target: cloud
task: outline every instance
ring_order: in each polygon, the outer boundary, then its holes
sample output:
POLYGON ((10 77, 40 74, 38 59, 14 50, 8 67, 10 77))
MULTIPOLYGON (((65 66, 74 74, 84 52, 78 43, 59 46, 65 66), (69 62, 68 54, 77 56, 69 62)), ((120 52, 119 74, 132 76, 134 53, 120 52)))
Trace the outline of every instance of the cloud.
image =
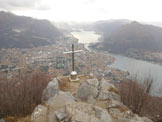
POLYGON ((59 21, 91 21, 111 19, 128 19, 140 21, 162 21, 162 17, 160 16, 159 16, 162 9, 161 4, 162 6, 162 0, 0 0, 0 10, 4 10, 12 12, 18 15, 22 15, 29 16, 42 19, 47 19, 59 21))
POLYGON ((43 10, 47 10, 51 8, 45 4, 46 5, 42 4, 42 0, 0 0, 0 8, 6 10, 13 11, 11 10, 24 9, 34 9, 43 10))

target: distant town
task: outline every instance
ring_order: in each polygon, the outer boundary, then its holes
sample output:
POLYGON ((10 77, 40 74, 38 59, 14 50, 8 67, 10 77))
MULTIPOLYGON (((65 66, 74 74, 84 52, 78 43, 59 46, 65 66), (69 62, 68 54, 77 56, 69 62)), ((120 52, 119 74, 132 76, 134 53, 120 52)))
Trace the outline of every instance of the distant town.
POLYGON ((84 46, 85 45, 77 43, 77 41, 59 41, 59 42, 53 45, 44 46, 33 48, 28 48, 30 49, 24 48, 12 48, 6 49, 2 48, 0 51, 0 56, 1 54, 0 61, 0 71, 6 73, 8 77, 9 78, 20 72, 25 69, 27 69, 31 71, 35 69, 38 69, 44 72, 47 72, 56 76, 62 76, 60 75, 68 76, 70 73, 72 69, 71 68, 71 55, 67 54, 63 54, 64 52, 71 51, 71 44, 74 43, 75 45, 75 49, 79 50, 77 49, 83 50, 83 52, 77 53, 75 54, 75 58, 76 62, 75 63, 75 67, 76 71, 80 74, 85 74, 87 75, 91 73, 96 76, 103 76, 111 73, 111 68, 107 65, 113 63, 115 59, 109 55, 101 52, 91 51, 87 50, 84 46))

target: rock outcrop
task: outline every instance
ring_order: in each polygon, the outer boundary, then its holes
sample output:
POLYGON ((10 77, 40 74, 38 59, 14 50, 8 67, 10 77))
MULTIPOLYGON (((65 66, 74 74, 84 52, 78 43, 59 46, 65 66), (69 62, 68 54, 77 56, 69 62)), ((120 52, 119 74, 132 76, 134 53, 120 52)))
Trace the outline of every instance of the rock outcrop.
POLYGON ((46 107, 42 105, 38 105, 34 110, 33 114, 31 116, 31 121, 34 122, 46 122, 47 120, 46 119, 47 111, 47 107, 46 107))
POLYGON ((93 99, 98 97, 99 90, 98 92, 99 88, 99 81, 95 78, 93 79, 89 79, 82 83, 78 91, 78 94, 77 94, 79 98, 83 99, 82 100, 87 102, 91 97, 93 99))
POLYGON ((5 120, 4 119, 0 119, 0 122, 5 122, 5 120))
POLYGON ((42 96, 42 102, 45 101, 46 101, 52 97, 54 97, 57 93, 58 95, 58 93, 60 89, 59 88, 59 84, 57 79, 55 77, 53 80, 49 82, 47 86, 44 90, 42 96))
POLYGON ((101 108, 97 106, 86 103, 80 102, 76 102, 74 97, 70 93, 66 92, 59 92, 56 96, 51 98, 47 101, 46 101, 44 106, 42 105, 38 105, 35 109, 31 117, 31 122, 112 122, 111 116, 110 116, 106 110, 101 108))
POLYGON ((89 79, 82 83, 79 89, 77 94, 79 98, 80 98, 84 101, 87 101, 92 98, 93 99, 104 100, 108 99, 112 99, 119 100, 120 98, 120 96, 119 95, 114 93, 116 90, 116 92, 118 91, 113 84, 109 83, 104 79, 100 80, 102 81, 97 81, 99 80, 95 78, 91 79, 89 79))
POLYGON ((38 105, 33 112, 31 116, 31 122, 151 122, 153 121, 145 117, 140 117, 132 112, 131 110, 120 101, 120 96, 117 88, 111 83, 110 83, 104 79, 100 80, 96 79, 98 78, 94 78, 92 79, 88 79, 81 83, 75 83, 71 86, 75 85, 78 85, 78 89, 75 94, 72 95, 72 93, 66 91, 61 91, 59 87, 59 80, 55 79, 49 83, 46 89, 44 90, 42 98, 44 98, 43 105, 38 105))

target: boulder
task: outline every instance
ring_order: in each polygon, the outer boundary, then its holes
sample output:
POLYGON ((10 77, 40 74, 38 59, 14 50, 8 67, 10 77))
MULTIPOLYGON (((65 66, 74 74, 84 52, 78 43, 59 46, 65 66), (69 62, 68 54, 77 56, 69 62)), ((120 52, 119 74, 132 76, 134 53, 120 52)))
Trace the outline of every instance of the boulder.
POLYGON ((44 101, 44 106, 42 105, 38 105, 33 112, 31 116, 31 122, 154 122, 146 117, 140 117, 132 112, 129 108, 120 101, 120 96, 118 93, 117 89, 113 84, 108 82, 104 79, 100 80, 100 81, 94 77, 93 79, 88 79, 83 82, 82 83, 78 89, 77 94, 77 98, 79 97, 79 99, 76 99, 70 92, 64 92, 60 90, 59 89, 59 84, 57 79, 55 79, 49 83, 47 87, 43 92, 42 100, 44 101))
POLYGON ((73 103, 75 102, 75 98, 73 97, 71 93, 65 92, 59 92, 55 97, 51 98, 45 103, 46 105, 47 107, 48 105, 48 112, 47 119, 48 117, 48 122, 57 122, 58 117, 59 118, 61 118, 62 115, 58 115, 60 114, 57 112, 56 111, 58 111, 65 106, 65 105, 69 103, 73 103), (56 116, 55 113, 55 111, 56 112, 56 116))
POLYGON ((136 115, 132 118, 131 119, 129 122, 145 122, 142 118, 135 114, 136 115))
POLYGON ((146 117, 142 117, 142 118, 144 121, 145 122, 154 122, 152 120, 146 117))
POLYGON ((58 94, 59 90, 60 90, 59 87, 59 83, 57 79, 55 77, 53 80, 48 83, 47 87, 43 90, 42 97, 42 102, 46 101, 53 97, 57 94, 58 94))
POLYGON ((37 106, 31 116, 31 122, 113 122, 111 117, 107 111, 91 104, 80 102, 75 101, 75 99, 72 95, 71 93, 63 92, 59 92, 56 96, 49 99, 49 100, 45 102, 45 106, 39 105, 37 106))
POLYGON ((77 95, 80 99, 81 97, 81 100, 85 101, 89 101, 88 100, 90 97, 97 98, 98 94, 98 91, 99 81, 95 78, 91 79, 89 79, 82 83, 78 90, 77 95))
POLYGON ((46 122, 47 120, 47 107, 46 107, 42 105, 38 105, 34 110, 31 116, 31 122, 46 122))
POLYGON ((114 122, 153 122, 153 121, 146 117, 140 117, 132 112, 129 108, 118 100, 111 100, 109 103, 108 108, 107 108, 109 112, 109 113, 111 116, 114 122))
POLYGON ((70 103, 65 106, 66 111, 66 115, 67 115, 65 119, 68 118, 70 118, 70 121, 73 122, 112 122, 111 116, 108 113, 105 109, 102 109, 96 106, 81 102, 77 102, 73 103, 70 103))
POLYGON ((103 78, 100 82, 100 86, 101 88, 100 93, 98 97, 98 100, 103 100, 110 99, 113 100, 111 99, 116 100, 120 100, 120 95, 118 94, 118 90, 113 84, 108 82, 104 79, 103 78))
POLYGON ((120 95, 116 93, 117 89, 113 84, 109 83, 104 79, 103 79, 100 81, 99 81, 95 78, 91 79, 89 79, 82 83, 80 87, 79 88, 77 95, 80 98, 82 98, 80 99, 89 103, 94 103, 92 102, 88 102, 90 101, 94 101, 93 99, 103 100, 112 99, 116 100, 120 100, 120 95))
POLYGON ((88 79, 86 80, 87 84, 92 85, 90 86, 98 87, 99 83, 98 79, 96 78, 92 78, 94 79, 88 79))
POLYGON ((95 99, 91 96, 89 96, 87 102, 87 103, 92 104, 96 103, 95 102, 95 99))
POLYGON ((72 95, 73 94, 69 92, 59 91, 58 96, 62 96, 69 100, 76 101, 78 100, 72 95))
POLYGON ((134 115, 127 106, 123 105, 120 101, 116 100, 111 100, 109 103, 108 107, 107 108, 109 112, 109 113, 112 117, 115 122, 129 122, 132 118, 134 115))
POLYGON ((117 116, 118 120, 118 121, 115 122, 153 122, 153 121, 146 117, 139 117, 138 115, 134 114, 130 116, 131 115, 127 115, 127 117, 124 113, 123 116, 119 116, 121 117, 117 116))
POLYGON ((122 107, 126 107, 127 108, 123 103, 120 102, 122 101, 114 100, 112 98, 112 101, 111 99, 107 108, 109 109, 110 108, 122 107))
POLYGON ((67 114, 65 108, 64 107, 62 108, 55 112, 55 113, 57 120, 62 121, 66 118, 64 117, 67 117, 67 114))
POLYGON ((59 93, 55 95, 56 96, 49 99, 49 100, 45 102, 45 106, 41 105, 38 105, 34 110, 31 116, 31 122, 57 122, 58 118, 60 119, 63 118, 64 114, 63 116, 59 110, 59 113, 55 111, 62 109, 60 108, 62 108, 68 103, 72 103, 76 100, 75 99, 72 95, 72 94, 68 92, 64 92, 60 91, 59 93))
POLYGON ((4 119, 0 119, 0 122, 5 122, 5 120, 4 119))

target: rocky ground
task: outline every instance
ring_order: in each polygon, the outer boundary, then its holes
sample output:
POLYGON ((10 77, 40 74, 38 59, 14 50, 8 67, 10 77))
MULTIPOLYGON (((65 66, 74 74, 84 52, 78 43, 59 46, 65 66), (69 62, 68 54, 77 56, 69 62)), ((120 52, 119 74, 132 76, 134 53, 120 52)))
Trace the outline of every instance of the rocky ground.
POLYGON ((140 117, 137 115, 131 112, 131 110, 120 101, 120 97, 118 89, 108 80, 106 80, 103 78, 98 79, 91 76, 79 76, 80 80, 79 82, 69 82, 68 77, 61 77, 53 79, 44 90, 42 96, 42 104, 37 106, 33 112, 30 118, 31 118, 31 122, 152 122, 152 120, 151 120, 146 117, 140 117))

